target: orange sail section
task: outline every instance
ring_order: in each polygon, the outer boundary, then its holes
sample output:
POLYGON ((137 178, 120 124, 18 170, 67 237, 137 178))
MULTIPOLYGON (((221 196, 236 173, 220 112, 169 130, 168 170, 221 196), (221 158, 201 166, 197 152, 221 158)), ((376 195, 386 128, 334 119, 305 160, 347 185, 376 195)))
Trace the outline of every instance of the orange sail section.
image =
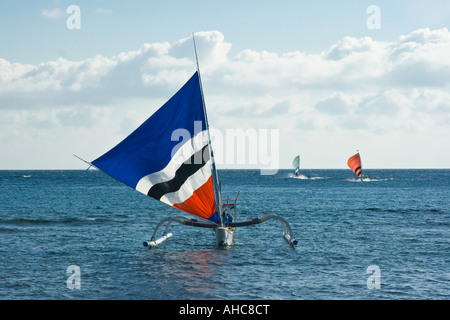
POLYGON ((349 167, 357 176, 361 178, 363 177, 361 163, 361 159, 359 153, 357 153, 348 159, 347 163, 349 167))
POLYGON ((196 216, 207 219, 211 217, 216 212, 216 208, 213 188, 212 177, 210 177, 204 185, 194 191, 193 195, 183 202, 179 203, 173 204, 173 207, 196 216))

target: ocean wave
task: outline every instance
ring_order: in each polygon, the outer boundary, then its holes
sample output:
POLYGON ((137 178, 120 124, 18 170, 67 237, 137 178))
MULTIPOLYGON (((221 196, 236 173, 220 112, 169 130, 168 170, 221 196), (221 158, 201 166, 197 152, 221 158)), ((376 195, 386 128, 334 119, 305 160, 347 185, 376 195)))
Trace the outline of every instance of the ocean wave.
POLYGON ((74 224, 90 222, 103 222, 109 220, 104 218, 80 218, 74 217, 59 219, 48 219, 38 218, 34 219, 26 218, 22 218, 18 217, 20 218, 1 219, 0 224, 5 225, 41 225, 64 224, 74 224))
POLYGON ((321 177, 305 175, 301 174, 297 176, 292 174, 290 174, 289 177, 294 179, 303 180, 317 180, 328 179, 325 177, 321 177))
POLYGON ((405 213, 403 214, 413 213, 417 213, 438 214, 445 214, 445 212, 441 210, 432 208, 427 209, 415 208, 396 208, 394 209, 390 208, 386 208, 370 207, 365 209, 366 211, 377 212, 399 213, 405 213))
POLYGON ((391 181, 395 179, 391 178, 374 178, 369 177, 365 178, 361 178, 363 179, 357 178, 349 178, 344 180, 344 181, 349 182, 374 182, 387 181, 391 181))

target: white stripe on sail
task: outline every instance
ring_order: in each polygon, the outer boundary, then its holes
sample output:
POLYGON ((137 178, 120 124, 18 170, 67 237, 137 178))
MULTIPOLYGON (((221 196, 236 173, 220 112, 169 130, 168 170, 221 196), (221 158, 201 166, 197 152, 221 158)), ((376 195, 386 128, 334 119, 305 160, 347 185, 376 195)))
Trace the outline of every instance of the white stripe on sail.
POLYGON ((136 190, 146 195, 152 186, 159 183, 169 181, 173 179, 178 168, 185 162, 189 159, 198 151, 202 150, 202 148, 208 144, 208 135, 206 130, 204 130, 195 135, 194 137, 184 143, 175 153, 170 161, 165 168, 157 172, 148 175, 141 178, 136 186, 136 190))
POLYGON ((172 206, 178 203, 182 203, 191 197, 196 190, 204 185, 208 180, 211 176, 211 160, 209 160, 203 167, 188 178, 178 191, 174 192, 168 193, 161 197, 160 201, 172 206))

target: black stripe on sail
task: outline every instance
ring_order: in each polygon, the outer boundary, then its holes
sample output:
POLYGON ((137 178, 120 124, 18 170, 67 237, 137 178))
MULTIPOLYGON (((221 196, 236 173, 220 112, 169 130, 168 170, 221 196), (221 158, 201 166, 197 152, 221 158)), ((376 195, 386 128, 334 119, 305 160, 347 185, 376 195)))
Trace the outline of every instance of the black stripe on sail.
POLYGON ((200 150, 193 154, 190 159, 183 163, 177 170, 173 179, 169 181, 156 184, 151 187, 147 194, 149 196, 154 198, 158 200, 163 196, 168 193, 178 191, 188 178, 199 170, 208 162, 210 158, 209 151, 209 145, 206 145, 200 150))
POLYGON ((361 166, 357 167, 354 171, 356 175, 360 176, 360 175, 362 171, 361 166))

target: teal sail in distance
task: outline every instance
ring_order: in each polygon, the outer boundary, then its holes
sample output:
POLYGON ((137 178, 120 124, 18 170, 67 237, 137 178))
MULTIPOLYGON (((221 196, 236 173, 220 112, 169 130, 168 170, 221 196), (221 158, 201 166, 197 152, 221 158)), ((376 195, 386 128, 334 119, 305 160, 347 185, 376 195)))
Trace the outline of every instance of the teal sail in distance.
POLYGON ((294 171, 296 176, 300 175, 299 169, 300 165, 300 157, 299 155, 297 156, 293 159, 292 165, 293 163, 293 167, 295 171, 294 171))

